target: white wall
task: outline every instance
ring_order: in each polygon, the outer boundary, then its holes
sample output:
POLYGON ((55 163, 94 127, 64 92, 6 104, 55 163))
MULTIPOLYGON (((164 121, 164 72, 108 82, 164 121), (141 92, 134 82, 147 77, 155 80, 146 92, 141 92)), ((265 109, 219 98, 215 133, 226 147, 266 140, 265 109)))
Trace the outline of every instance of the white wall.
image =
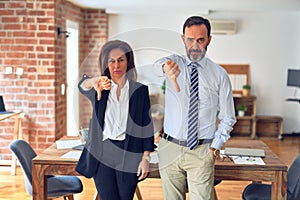
MULTIPOLYGON (((295 97, 295 91, 297 97, 300 98, 300 89, 286 86, 287 72, 287 68, 300 68, 300 12, 250 12, 246 13, 238 12, 214 12, 205 17, 212 19, 233 19, 238 21, 238 32, 233 35, 213 35, 212 41, 208 49, 207 55, 213 60, 218 63, 243 63, 250 64, 252 92, 252 94, 257 96, 257 115, 278 115, 283 117, 284 121, 284 133, 300 132, 300 104, 293 102, 286 102, 285 99, 289 97, 295 97)), ((159 92, 162 80, 153 69, 150 65, 157 59, 172 52, 179 53, 184 53, 185 51, 180 38, 183 22, 191 15, 179 14, 168 15, 132 14, 126 14, 110 15, 109 20, 109 37, 122 39, 130 43, 135 51, 139 80, 149 85, 151 93, 159 92)))

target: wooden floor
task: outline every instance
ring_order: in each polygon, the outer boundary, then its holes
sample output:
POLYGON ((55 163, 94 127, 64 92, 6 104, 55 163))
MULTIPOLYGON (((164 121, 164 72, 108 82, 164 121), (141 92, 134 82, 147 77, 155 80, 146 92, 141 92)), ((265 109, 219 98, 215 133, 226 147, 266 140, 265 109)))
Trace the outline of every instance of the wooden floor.
MULTIPOLYGON (((26 192, 24 186, 24 182, 22 172, 18 167, 17 176, 11 176, 8 168, 4 167, 0 167, 0 200, 30 200, 31 198, 26 192)), ((300 153, 300 137, 293 137, 285 137, 284 140, 279 140, 275 138, 261 138, 280 158, 283 162, 289 166, 293 161, 300 153)), ((223 181, 218 185, 216 187, 217 195, 219 200, 240 200, 242 192, 245 186, 251 182, 233 181, 223 181)), ((162 188, 160 179, 147 179, 139 184, 140 189, 144 200, 162 200, 163 198, 162 188)), ((84 190, 82 193, 75 195, 75 200, 92 200, 95 192, 94 185, 92 180, 83 178, 81 176, 84 186, 84 190)), ((56 200, 61 200, 64 198, 60 198, 56 200)))

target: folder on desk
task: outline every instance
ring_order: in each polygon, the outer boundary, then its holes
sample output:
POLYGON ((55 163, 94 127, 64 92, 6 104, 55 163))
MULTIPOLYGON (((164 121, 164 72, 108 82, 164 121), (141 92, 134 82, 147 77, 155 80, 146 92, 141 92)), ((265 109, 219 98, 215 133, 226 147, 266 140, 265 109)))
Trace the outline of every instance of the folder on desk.
POLYGON ((77 150, 81 150, 82 151, 84 149, 85 145, 83 144, 79 144, 81 145, 73 146, 72 149, 77 150))
POLYGON ((230 156, 246 156, 261 157, 265 157, 265 153, 263 149, 259 149, 245 148, 234 148, 226 147, 224 150, 224 154, 230 156))

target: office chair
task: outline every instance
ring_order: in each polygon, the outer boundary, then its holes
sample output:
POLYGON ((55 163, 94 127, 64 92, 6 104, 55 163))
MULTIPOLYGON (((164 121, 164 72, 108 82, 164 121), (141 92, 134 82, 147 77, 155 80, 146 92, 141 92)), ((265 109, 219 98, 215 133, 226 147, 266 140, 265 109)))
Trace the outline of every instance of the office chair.
MULTIPOLYGON (((300 198, 300 154, 294 161, 290 167, 287 173, 287 200, 299 200, 300 198)), ((271 192, 272 186, 269 184, 265 184, 254 183, 247 185, 243 192, 242 196, 243 200, 271 200, 271 192)))
MULTIPOLYGON (((65 200, 68 198, 69 200, 73 200, 73 194, 82 192, 83 188, 82 182, 78 177, 74 176, 48 176, 47 180, 48 182, 48 198, 52 198, 59 197, 63 196, 65 200)), ((25 182, 26 191, 32 196, 32 159, 37 155, 30 145, 26 141, 22 140, 14 140, 9 146, 10 150, 14 153, 19 161, 24 176, 25 182)))

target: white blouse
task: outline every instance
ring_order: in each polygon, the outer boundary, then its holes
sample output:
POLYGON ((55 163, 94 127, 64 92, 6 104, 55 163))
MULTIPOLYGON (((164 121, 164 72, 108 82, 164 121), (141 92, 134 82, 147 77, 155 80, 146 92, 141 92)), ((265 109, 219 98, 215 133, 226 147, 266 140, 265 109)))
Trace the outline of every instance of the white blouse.
POLYGON ((117 95, 117 91, 118 85, 112 81, 111 82, 111 88, 108 99, 105 114, 104 124, 103 137, 103 141, 109 138, 109 139, 116 140, 124 140, 126 135, 125 134, 127 123, 129 108, 129 83, 127 79, 126 82, 120 93, 119 99, 118 101, 117 95))

